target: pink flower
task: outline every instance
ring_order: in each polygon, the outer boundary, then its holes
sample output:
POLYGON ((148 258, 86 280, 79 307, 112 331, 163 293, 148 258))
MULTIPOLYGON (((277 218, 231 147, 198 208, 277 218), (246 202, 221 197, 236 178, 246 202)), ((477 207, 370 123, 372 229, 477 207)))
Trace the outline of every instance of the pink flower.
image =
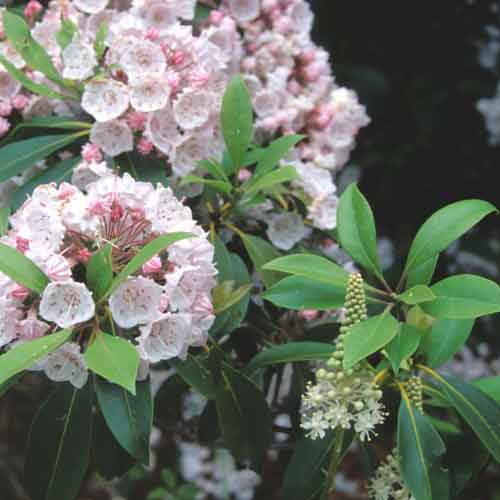
POLYGON ((27 106, 29 102, 29 98, 24 95, 20 94, 14 96, 11 101, 12 102, 12 106, 17 110, 22 111, 27 106))
POLYGON ((151 153, 154 147, 153 143, 151 142, 143 136, 139 140, 137 146, 138 151, 143 155, 147 155, 151 153))
POLYGON ((12 111, 12 106, 9 102, 2 100, 0 102, 0 117, 6 117, 10 115, 12 111))
POLYGON ((96 144, 90 143, 86 143, 82 148, 82 157, 85 161, 90 163, 94 162, 98 163, 102 161, 103 157, 100 148, 96 144))
POLYGON ((238 173, 238 179, 240 182, 244 182, 250 178, 252 174, 248 169, 244 168, 242 168, 238 173))
POLYGON ((299 316, 305 320, 307 321, 311 321, 315 319, 319 316, 319 311, 312 309, 306 309, 299 312, 299 316))
POLYGON ((24 14, 27 19, 29 20, 33 20, 36 16, 43 8, 43 6, 36 0, 30 0, 28 4, 26 6, 24 10, 24 14))
POLYGON ((208 20, 212 25, 219 26, 222 21, 224 17, 224 13, 218 10, 212 10, 209 15, 208 20))
POLYGON ((81 248, 78 252, 77 257, 78 261, 85 264, 86 263, 88 262, 92 255, 92 253, 86 248, 81 248))
POLYGON ((29 289, 22 285, 16 283, 13 288, 11 292, 11 297, 22 302, 28 298, 31 292, 29 289))
POLYGON ((145 113, 137 111, 130 111, 126 117, 126 121, 129 127, 134 131, 140 131, 144 130, 146 119, 147 118, 145 113))
POLYGON ((151 27, 146 31, 145 38, 150 41, 155 41, 159 38, 160 34, 158 30, 159 29, 153 28, 155 27, 151 27))
POLYGON ((16 248, 19 252, 24 253, 29 250, 29 240, 26 239, 19 236, 16 236, 16 248))
POLYGON ((59 191, 59 196, 58 194, 59 199, 63 200, 67 200, 71 198, 77 191, 77 189, 72 185, 68 183, 64 182, 60 184, 59 191))
POLYGON ((145 274, 153 274, 158 273, 162 271, 162 263, 160 257, 156 256, 154 256, 142 266, 142 269, 145 274))
POLYGON ((9 130, 11 126, 9 121, 4 118, 5 117, 0 117, 0 137, 4 136, 9 130))

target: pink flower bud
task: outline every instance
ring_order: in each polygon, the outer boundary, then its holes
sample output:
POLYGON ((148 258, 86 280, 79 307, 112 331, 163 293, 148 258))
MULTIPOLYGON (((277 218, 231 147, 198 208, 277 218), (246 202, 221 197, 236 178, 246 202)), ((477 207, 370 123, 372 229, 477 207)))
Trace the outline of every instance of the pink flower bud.
POLYGON ((311 309, 306 309, 299 312, 299 317, 300 317, 306 321, 311 321, 315 319, 319 316, 319 311, 311 309))
POLYGON ((112 222, 117 222, 121 220, 124 214, 124 210, 119 201, 118 200, 114 200, 112 204, 111 211, 111 217, 110 217, 112 222))
POLYGON ((2 117, 0 117, 0 137, 4 136, 9 130, 11 126, 9 121, 2 117))
POLYGON ((180 65, 185 61, 186 55, 183 51, 179 50, 175 50, 171 56, 170 59, 171 64, 176 65, 174 66, 180 65))
POLYGON ((130 128, 134 131, 141 131, 145 128, 146 118, 146 114, 142 112, 134 111, 128 113, 126 117, 126 121, 130 128))
POLYGON ((154 28, 155 27, 151 27, 146 31, 145 38, 148 40, 152 41, 156 41, 159 37, 160 35, 158 29, 154 28))
POLYGON ((312 63, 305 66, 302 70, 302 76, 306 82, 314 82, 318 80, 321 75, 321 68, 318 64, 314 63, 312 63))
POLYGON ((11 292, 11 297, 14 299, 19 300, 22 302, 28 298, 30 294, 31 293, 29 289, 24 286, 20 284, 16 283, 13 288, 11 292))
POLYGON ((250 178, 252 174, 249 169, 243 168, 238 172, 238 179, 240 182, 244 182, 250 178))
POLYGON ((275 29, 278 33, 285 34, 289 32, 291 27, 291 23, 290 18, 285 16, 280 17, 274 21, 274 27, 275 29))
POLYGON ((139 139, 137 146, 138 151, 143 155, 147 155, 151 153, 154 147, 153 143, 144 137, 144 136, 139 139))
POLYGON ((249 42, 246 46, 246 52, 249 54, 253 54, 256 52, 257 48, 257 44, 253 42, 249 42))
POLYGON ((282 12, 280 8, 277 5, 275 8, 271 9, 268 13, 268 15, 272 22, 280 18, 282 12))
POLYGON ((329 126, 331 122, 333 117, 333 111, 326 106, 320 106, 317 110, 313 120, 314 125, 321 130, 323 130, 329 126))
POLYGON ((24 10, 24 15, 29 21, 33 20, 36 16, 43 8, 43 7, 38 1, 34 0, 30 0, 28 4, 26 6, 24 10))
POLYGON ((299 55, 299 57, 300 61, 304 64, 309 64, 315 60, 316 58, 316 50, 313 48, 305 50, 299 55))
POLYGON ((28 104, 29 102, 28 96, 27 98, 25 95, 19 94, 15 96, 11 99, 12 105, 16 110, 22 111, 28 104))
POLYGON ((19 236, 17 236, 16 239, 16 248, 19 252, 24 253, 29 250, 29 240, 26 239, 19 236))
POLYGON ((193 304, 193 312, 199 314, 205 315, 209 315, 213 314, 213 306, 209 297, 207 294, 199 294, 196 298, 193 304))
POLYGON ((277 129, 279 126, 279 122, 277 118, 273 116, 269 116, 271 117, 266 117, 263 121, 262 119, 262 124, 263 128, 273 131, 277 129))
POLYGON ((85 264, 86 263, 88 262, 92 255, 92 253, 86 248, 82 248, 78 250, 77 257, 78 261, 85 264))
POLYGON ((158 273, 162 271, 162 263, 160 257, 156 256, 154 256, 142 266, 142 271, 146 274, 153 274, 158 273))
POLYGON ((2 100, 0 102, 0 117, 5 117, 9 116, 12 112, 12 106, 9 102, 2 100))
POLYGON ((212 10, 209 14, 208 18, 208 22, 213 25, 218 26, 219 26, 222 21, 224 17, 224 13, 218 10, 212 10))
POLYGON ((274 9, 277 8, 279 8, 278 4, 278 0, 263 0, 262 3, 262 10, 264 13, 268 13, 274 9))
POLYGON ((323 239, 320 244, 321 244, 322 247, 326 249, 330 248, 335 245, 335 243, 332 239, 328 238, 327 239, 323 239))
POLYGON ((99 147, 92 143, 87 143, 82 147, 81 154, 82 152, 82 157, 85 161, 90 163, 94 162, 98 163, 102 161, 103 157, 99 147))
POLYGON ((67 200, 71 198, 77 191, 76 187, 68 183, 64 182, 59 186, 58 198, 62 200, 67 200))

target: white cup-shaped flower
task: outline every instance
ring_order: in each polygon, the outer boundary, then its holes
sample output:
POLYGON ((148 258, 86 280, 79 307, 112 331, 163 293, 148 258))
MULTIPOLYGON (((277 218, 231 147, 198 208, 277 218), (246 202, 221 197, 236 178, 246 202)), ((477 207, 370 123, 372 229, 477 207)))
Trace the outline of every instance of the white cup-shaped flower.
POLYGON ((95 80, 86 84, 81 103, 83 109, 95 118, 99 122, 104 122, 116 119, 124 113, 129 107, 129 96, 127 87, 122 83, 117 81, 106 79, 108 80, 95 80))
POLYGON ((260 11, 260 0, 229 0, 229 6, 232 14, 237 21, 241 23, 245 23, 253 20, 259 15, 260 11))
POLYGON ((150 279, 142 277, 129 278, 116 289, 110 297, 109 301, 110 309, 114 320, 121 328, 130 328, 157 320, 160 316, 160 312, 161 300, 164 292, 163 288, 150 279))
POLYGON ((174 104, 174 113, 178 125, 187 130, 202 126, 202 125, 208 121, 212 105, 212 97, 207 91, 199 91, 195 89, 189 89, 180 94, 174 104))
POLYGON ((171 107, 168 106, 163 109, 149 114, 146 126, 146 136, 154 145, 158 150, 165 154, 170 154, 180 138, 175 117, 171 107))
POLYGON ((143 112, 153 112, 161 109, 167 105, 170 94, 170 88, 167 83, 158 78, 149 78, 132 87, 130 97, 132 106, 135 110, 143 112))
POLYGON ((304 225, 302 218, 299 214, 284 212, 286 213, 275 214, 271 216, 268 224, 268 228, 266 232, 271 242, 277 247, 283 250, 289 250, 297 243, 307 235, 307 230, 304 225))
POLYGON ((120 65, 127 74, 129 80, 133 83, 137 83, 142 81, 146 78, 161 76, 165 72, 166 66, 166 61, 165 56, 160 46, 147 40, 138 40, 124 52, 120 59, 120 65))
POLYGON ((113 157, 125 152, 133 150, 133 134, 125 120, 113 120, 105 122, 95 122, 90 133, 90 138, 91 142, 99 147, 106 154, 113 157))
POLYGON ((54 352, 48 355, 44 363, 43 368, 45 373, 50 380, 57 382, 63 382, 67 381, 77 388, 81 388, 86 384, 88 377, 88 371, 83 357, 78 344, 70 342, 65 344, 60 348, 54 352))
POLYGON ((17 312, 15 307, 13 307, 10 301, 0 297, 0 348, 16 339, 16 332, 17 312))
POLYGON ((102 11, 108 6, 109 0, 74 0, 73 2, 76 7, 80 10, 86 13, 91 14, 95 14, 102 11))
POLYGON ((97 65, 97 61, 94 50, 90 45, 83 43, 79 40, 75 38, 63 51, 62 56, 64 65, 63 74, 64 78, 72 80, 84 80, 92 76, 94 71, 94 67, 97 65))
POLYGON ((53 322, 62 328, 66 328, 89 320, 95 315, 95 305, 91 293, 84 284, 73 281, 51 282, 45 289, 42 295, 39 311, 42 318, 48 321, 53 322))

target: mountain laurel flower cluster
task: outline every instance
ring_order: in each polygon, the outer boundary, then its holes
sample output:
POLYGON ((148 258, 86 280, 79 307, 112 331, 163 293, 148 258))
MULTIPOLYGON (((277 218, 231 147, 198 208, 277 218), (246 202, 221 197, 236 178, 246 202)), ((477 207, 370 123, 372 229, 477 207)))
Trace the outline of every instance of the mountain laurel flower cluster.
POLYGON ((202 229, 192 218, 191 210, 176 199, 170 189, 135 180, 126 173, 121 177, 108 171, 90 183, 82 185, 81 171, 90 167, 83 162, 75 171, 75 177, 80 176, 80 189, 71 184, 37 186, 32 195, 10 219, 12 229, 0 241, 16 249, 36 264, 50 280, 40 297, 0 272, 0 347, 11 346, 41 337, 59 328, 72 328, 81 332, 79 343, 69 342, 37 364, 35 369, 43 369, 49 378, 58 381, 67 380, 81 388, 87 380, 87 370, 81 351, 85 332, 99 322, 107 308, 118 330, 134 343, 144 363, 152 363, 176 357, 185 358, 189 347, 205 345, 207 333, 214 320, 211 291, 215 284, 216 270, 213 263, 213 248, 202 229), (112 291, 106 305, 97 300, 88 283, 81 280, 85 273, 85 266, 96 253, 110 247, 111 270, 118 272, 151 241, 163 234, 183 232, 194 236, 174 243, 164 252, 152 257, 134 274, 126 278, 112 291))
POLYGON ((350 369, 344 370, 342 366, 344 353, 344 339, 351 326, 367 319, 365 296, 363 286, 363 280, 360 274, 352 273, 348 281, 345 308, 345 315, 336 344, 336 350, 330 359, 320 368, 316 372, 316 383, 310 382, 302 400, 302 420, 301 427, 306 430, 308 436, 312 439, 323 438, 328 430, 339 429, 354 429, 362 441, 370 440, 371 436, 375 434, 374 427, 383 422, 386 414, 380 401, 383 392, 373 382, 373 375, 369 369, 361 364, 356 365, 350 369))

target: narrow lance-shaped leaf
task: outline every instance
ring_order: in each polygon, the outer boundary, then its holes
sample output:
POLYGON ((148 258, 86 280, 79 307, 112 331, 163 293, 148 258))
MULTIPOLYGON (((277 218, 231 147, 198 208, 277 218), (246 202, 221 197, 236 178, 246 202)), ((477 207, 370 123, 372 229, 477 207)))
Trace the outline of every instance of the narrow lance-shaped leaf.
POLYGON ((222 130, 225 142, 234 167, 238 170, 241 165, 242 159, 250 144, 253 132, 253 116, 251 98, 248 90, 241 76, 237 75, 231 80, 226 89, 223 99, 221 115, 222 130))
POLYGON ((490 203, 480 200, 465 200, 459 202, 453 203, 435 212, 421 227, 417 233, 409 251, 405 267, 405 273, 408 274, 422 264, 428 261, 444 250, 455 240, 461 236, 486 216, 498 210, 490 203))
POLYGON ((359 190, 355 184, 351 184, 344 192, 340 198, 337 214, 337 228, 340 242, 343 248, 354 260, 380 278, 382 273, 377 252, 376 239, 376 232, 373 214, 367 201, 359 190))
POLYGON ((385 346, 385 350, 395 373, 397 374, 403 360, 407 359, 415 353, 419 345, 423 335, 414 327, 406 323, 400 325, 400 328, 397 334, 390 343, 385 346))
POLYGON ((282 184, 296 179, 298 178, 298 174, 295 168, 291 166, 286 166, 280 168, 265 175, 260 178, 250 186, 247 187, 243 184, 242 189, 246 191, 246 195, 250 195, 262 190, 270 188, 278 184, 282 184))
POLYGON ((0 182, 5 181, 21 173, 28 168, 32 167, 36 162, 44 159, 51 154, 74 142, 79 138, 89 134, 87 130, 71 134, 43 136, 28 139, 10 144, 0 149, 0 156, 2 159, 0 166, 0 182))
POLYGON ((186 360, 171 360, 170 364, 175 367, 177 373, 186 383, 208 399, 215 399, 216 387, 214 381, 215 377, 218 372, 218 368, 213 364, 210 356, 204 355, 195 356, 188 353, 186 360))
POLYGON ((126 389, 132 394, 136 395, 136 381, 139 364, 139 354, 136 348, 127 340, 107 334, 103 332, 97 332, 95 339, 85 352, 84 357, 87 366, 90 370, 104 378, 110 382, 114 383, 126 389))
POLYGON ((204 178, 199 176, 193 175, 187 175, 182 178, 181 185, 196 184, 201 184, 209 186, 214 189, 228 194, 232 192, 232 185, 226 181, 216 180, 208 178, 204 178))
POLYGON ((83 389, 77 389, 66 383, 61 383, 41 408, 36 416, 31 429, 28 448, 26 455, 25 474, 27 488, 33 500, 72 500, 76 498, 88 468, 92 429, 92 403, 91 384, 87 384, 83 389))
POLYGON ((279 138, 274 141, 267 147, 263 151, 258 153, 258 161, 254 176, 255 180, 259 179, 270 172, 279 162, 298 142, 305 137, 301 135, 289 135, 279 138))
POLYGON ((8 207, 0 207, 0 236, 2 236, 6 234, 8 230, 9 224, 10 211, 8 207))
POLYGON ((389 343, 397 334, 399 327, 398 321, 391 315, 388 309, 382 314, 370 318, 370 319, 360 322, 349 328, 344 341, 344 368, 349 369, 355 364, 381 349, 389 343))
POLYGON ((18 283, 23 285, 36 293, 41 294, 49 282, 49 279, 43 271, 32 261, 15 249, 0 242, 0 271, 18 283))
POLYGON ((10 378, 34 365, 37 361, 43 358, 49 353, 54 351, 67 341, 69 340, 72 334, 72 330, 62 330, 25 343, 17 345, 4 354, 0 356, 0 384, 2 384, 10 378))
POLYGON ((99 300, 106 292, 111 285, 113 280, 112 257, 112 245, 108 243, 92 255, 86 265, 86 272, 87 284, 92 291, 95 300, 99 300))
POLYGON ((252 288, 254 284, 247 284, 239 287, 235 290, 231 292, 230 296, 221 304, 214 305, 214 310, 216 314, 220 314, 239 302, 247 295, 252 288))
POLYGON ((75 35, 78 31, 77 26, 68 18, 64 19, 64 17, 61 21, 61 28, 56 34, 56 39, 62 51, 72 42, 75 35))
POLYGON ((415 406, 413 406, 405 392, 403 392, 399 411, 397 435, 397 445, 401 474, 406 485, 416 500, 433 500, 432 491, 431 468, 437 464, 439 459, 446 451, 444 444, 438 433, 415 406))

